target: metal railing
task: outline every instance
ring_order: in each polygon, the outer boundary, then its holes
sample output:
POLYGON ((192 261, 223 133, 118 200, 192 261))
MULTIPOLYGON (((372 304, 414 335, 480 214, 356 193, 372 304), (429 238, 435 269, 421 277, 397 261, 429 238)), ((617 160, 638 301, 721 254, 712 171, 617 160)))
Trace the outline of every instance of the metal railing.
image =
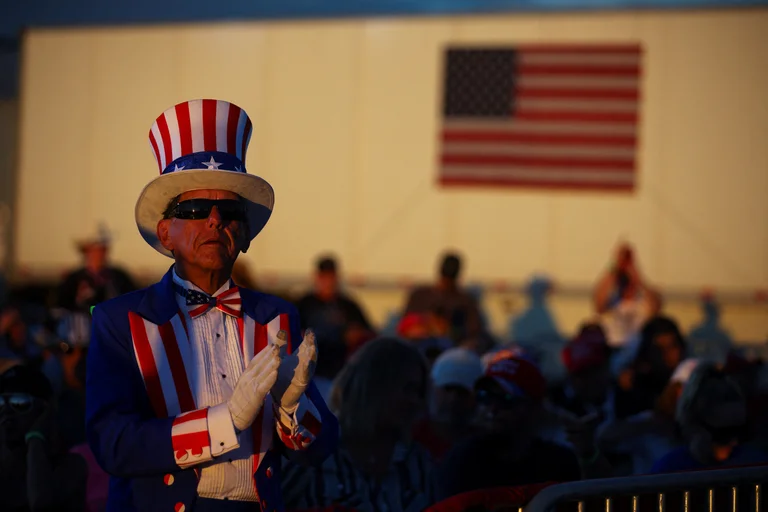
POLYGON ((760 512, 765 510, 761 505, 761 486, 768 482, 768 466, 702 471, 590 480, 555 485, 544 489, 524 508, 525 512, 553 512, 565 504, 572 504, 574 510, 581 512, 596 510, 614 512, 621 501, 625 506, 621 508, 637 512, 641 510, 654 510, 660 512, 720 512, 724 510, 731 512, 760 512), (703 502, 693 506, 692 493, 704 493, 703 502), (716 496, 721 499, 724 491, 728 493, 728 500, 716 500, 716 496), (672 496, 676 506, 671 507, 672 496), (591 509, 587 504, 598 507, 591 509))

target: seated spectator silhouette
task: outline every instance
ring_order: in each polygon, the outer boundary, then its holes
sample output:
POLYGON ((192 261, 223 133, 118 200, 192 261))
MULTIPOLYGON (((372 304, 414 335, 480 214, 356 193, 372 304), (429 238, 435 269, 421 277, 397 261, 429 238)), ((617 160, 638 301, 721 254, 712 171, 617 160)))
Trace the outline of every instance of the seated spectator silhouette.
POLYGON ((462 267, 462 262, 460 256, 454 253, 445 253, 440 264, 438 280, 435 284, 417 287, 410 293, 403 313, 419 313, 423 314, 440 311, 449 319, 450 331, 449 336, 456 344, 464 338, 479 335, 483 329, 481 317, 478 305, 472 296, 460 287, 460 279, 462 267))
POLYGON ((674 450, 659 459, 652 468, 652 473, 660 473, 761 464, 768 462, 768 453, 746 444, 747 424, 747 404, 743 393, 735 382, 715 363, 701 363, 693 371, 683 390, 677 406, 676 419, 686 444, 674 450))
POLYGON ((668 383, 674 371, 686 356, 687 350, 685 341, 676 322, 669 317, 657 316, 648 321, 643 327, 637 342, 632 349, 631 357, 625 367, 619 372, 617 390, 615 400, 615 413, 618 418, 624 418, 654 408, 656 401, 668 383))
POLYGON ((435 361, 431 371, 431 376, 433 389, 429 416, 418 423, 414 432, 414 439, 428 448, 435 462, 441 460, 451 447, 467 438, 471 432, 470 423, 475 407, 474 384, 483 374, 483 367, 480 357, 472 351, 462 348, 452 348, 442 353, 435 361))
POLYGON ((21 304, 9 303, 0 313, 0 359, 11 359, 36 368, 40 368, 44 359, 43 348, 36 343, 32 334, 29 320, 25 314, 25 309, 21 304))
POLYGON ((628 454, 631 466, 618 472, 617 476, 628 474, 640 475, 649 473, 655 462, 667 453, 683 444, 676 422, 677 406, 683 389, 694 369, 702 362, 698 359, 691 358, 683 361, 676 369, 667 385, 659 396, 653 409, 644 411, 622 419, 612 419, 601 426, 598 436, 598 445, 605 451, 609 450, 616 454, 628 454))
POLYGON ((329 405, 338 417, 341 431, 339 449, 318 468, 304 467, 288 463, 283 474, 282 486, 286 510, 302 510, 332 506, 348 507, 358 510, 421 511, 432 503, 432 464, 427 450, 410 440, 415 422, 425 413, 429 376, 425 360, 414 347, 401 340, 389 338, 380 338, 367 343, 355 353, 335 381, 329 405))
POLYGON ((546 384, 538 368, 530 361, 503 350, 492 359, 484 375, 475 385, 478 406, 474 418, 479 433, 458 446, 447 455, 438 472, 438 499, 442 500, 461 493, 495 487, 515 486, 553 481, 562 482, 581 479, 581 469, 576 456, 571 450, 537 437, 538 419, 542 411, 542 402, 545 396, 546 384))
POLYGON ((561 356, 567 373, 567 377, 563 385, 554 390, 551 401, 556 405, 576 416, 581 417, 591 413, 598 413, 606 417, 613 413, 607 409, 612 406, 612 381, 609 364, 610 349, 607 344, 605 334, 599 324, 587 324, 582 327, 578 335, 563 348, 561 356))
POLYGON ((323 256, 317 259, 314 280, 314 289, 298 300, 296 304, 302 323, 302 327, 306 329, 310 328, 317 332, 321 332, 329 337, 342 340, 346 343, 350 354, 360 345, 371 338, 373 331, 372 327, 366 315, 361 307, 354 299, 343 292, 340 287, 338 265, 335 259, 329 256, 323 256))
POLYGON ((49 510, 82 512, 85 505, 86 465, 83 459, 62 449, 58 439, 57 425, 54 420, 55 406, 52 388, 43 374, 37 370, 23 365, 16 365, 5 371, 0 377, 0 494, 3 512, 21 512, 49 510))

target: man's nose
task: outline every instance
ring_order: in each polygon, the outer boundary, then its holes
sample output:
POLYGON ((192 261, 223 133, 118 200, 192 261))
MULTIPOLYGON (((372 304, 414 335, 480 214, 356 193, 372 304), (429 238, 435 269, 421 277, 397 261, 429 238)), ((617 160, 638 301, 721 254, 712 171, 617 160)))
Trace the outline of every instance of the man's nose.
POLYGON ((210 227, 219 227, 223 224, 223 220, 218 210, 218 206, 213 206, 210 213, 208 217, 208 223, 210 227))

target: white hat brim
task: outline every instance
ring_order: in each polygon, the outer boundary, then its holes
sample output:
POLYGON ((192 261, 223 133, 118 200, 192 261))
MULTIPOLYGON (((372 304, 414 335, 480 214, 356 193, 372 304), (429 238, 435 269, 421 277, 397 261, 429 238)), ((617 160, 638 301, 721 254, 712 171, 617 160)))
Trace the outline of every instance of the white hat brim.
POLYGON ((270 184, 260 177, 250 174, 223 170, 191 169, 183 170, 159 176, 146 185, 138 198, 135 209, 135 220, 142 237, 152 247, 165 256, 172 257, 172 254, 161 245, 157 237, 157 227, 170 200, 183 193, 195 190, 226 190, 237 194, 246 201, 250 240, 260 232, 269 220, 274 204, 274 192, 270 184))

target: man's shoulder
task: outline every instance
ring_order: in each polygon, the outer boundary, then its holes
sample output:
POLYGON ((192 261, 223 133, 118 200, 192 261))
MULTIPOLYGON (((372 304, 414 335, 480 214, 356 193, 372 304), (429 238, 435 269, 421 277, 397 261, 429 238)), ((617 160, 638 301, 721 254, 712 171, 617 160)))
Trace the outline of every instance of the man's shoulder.
POLYGON ((274 309, 278 313, 295 314, 297 310, 293 303, 285 299, 278 296, 252 290, 241 288, 240 291, 242 297, 257 306, 268 306, 274 309))
POLYGON ((108 314, 131 311, 136 309, 148 291, 149 287, 148 287, 130 292, 105 301, 97 305, 96 309, 108 314))

